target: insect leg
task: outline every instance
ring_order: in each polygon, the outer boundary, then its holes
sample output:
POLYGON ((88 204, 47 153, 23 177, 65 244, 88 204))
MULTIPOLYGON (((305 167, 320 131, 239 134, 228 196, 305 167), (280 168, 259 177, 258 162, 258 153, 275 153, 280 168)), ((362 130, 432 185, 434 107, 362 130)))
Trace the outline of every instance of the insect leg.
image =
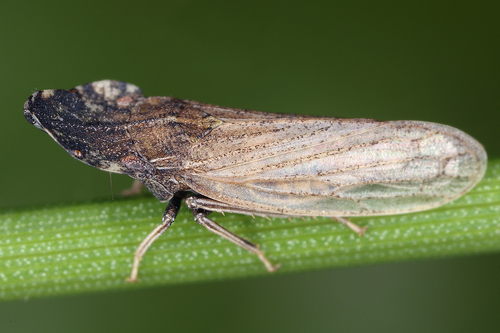
POLYGON ((368 228, 367 226, 363 227, 360 227, 346 218, 340 217, 330 217, 333 219, 343 224, 348 227, 355 232, 361 237, 365 234, 364 233, 368 228))
MULTIPOLYGON (((253 215, 265 217, 282 217, 280 218, 293 217, 290 215, 273 213, 269 213, 260 211, 256 211, 249 209, 230 205, 207 198, 195 196, 191 196, 186 199, 187 206, 191 209, 203 209, 209 211, 224 213, 225 212, 235 213, 249 215, 253 215)), ((355 232, 360 236, 363 236, 364 232, 369 228, 367 227, 361 227, 352 222, 346 218, 333 216, 332 219, 343 224, 355 232)))
POLYGON ((268 213, 230 205, 204 197, 196 196, 191 196, 186 199, 186 204, 191 210, 197 209, 201 209, 212 212, 225 213, 234 213, 247 215, 267 217, 269 216, 276 217, 289 217, 287 215, 268 213))
POLYGON ((169 202, 163 215, 162 219, 162 223, 155 228, 142 242, 136 250, 131 274, 129 278, 126 279, 127 282, 138 282, 138 277, 137 279, 138 274, 139 264, 143 256, 147 250, 156 239, 168 229, 175 219, 179 210, 181 206, 181 202, 185 195, 174 195, 169 202))
POLYGON ((272 265, 270 261, 266 258, 263 252, 259 249, 257 245, 250 242, 232 233, 207 217, 208 213, 207 211, 199 209, 194 209, 193 213, 195 221, 206 228, 214 233, 223 237, 237 245, 257 255, 261 261, 262 261, 269 272, 275 272, 279 267, 279 265, 272 265))
POLYGON ((136 195, 141 193, 143 187, 144 187, 142 182, 140 180, 136 179, 135 179, 132 185, 129 189, 123 190, 121 193, 122 196, 129 196, 136 195))

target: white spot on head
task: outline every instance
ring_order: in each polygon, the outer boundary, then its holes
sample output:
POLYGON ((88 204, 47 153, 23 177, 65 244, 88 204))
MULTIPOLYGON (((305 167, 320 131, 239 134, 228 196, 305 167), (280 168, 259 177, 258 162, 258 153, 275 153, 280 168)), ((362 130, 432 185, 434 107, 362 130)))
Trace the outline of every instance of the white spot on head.
MULTIPOLYGON (((114 100, 118 98, 123 92, 118 86, 119 82, 111 80, 104 80, 100 81, 92 82, 92 86, 96 93, 103 96, 106 99, 110 100, 114 100)), ((140 93, 140 89, 136 86, 128 83, 127 82, 125 92, 129 94, 136 93, 140 93)))
MULTIPOLYGON (((54 90, 45 90, 41 91, 41 96, 43 99, 47 99, 51 98, 54 94, 54 90)), ((33 95, 35 95, 34 93, 33 95)))
POLYGON ((130 94, 135 93, 141 94, 141 89, 133 84, 127 83, 126 90, 126 92, 130 94))
POLYGON ((100 81, 94 82, 93 81, 92 86, 95 92, 107 99, 115 99, 121 92, 120 90, 113 86, 113 81, 109 80, 102 80, 104 81, 100 81))

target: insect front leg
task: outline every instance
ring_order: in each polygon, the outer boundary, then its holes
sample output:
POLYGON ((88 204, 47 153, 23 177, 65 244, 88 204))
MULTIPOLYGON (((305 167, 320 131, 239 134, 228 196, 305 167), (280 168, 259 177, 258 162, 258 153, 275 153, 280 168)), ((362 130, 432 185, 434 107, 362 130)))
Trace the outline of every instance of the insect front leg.
POLYGON ((272 265, 270 261, 266 258, 263 252, 259 249, 258 245, 252 243, 247 240, 240 237, 232 233, 207 217, 207 215, 210 213, 201 209, 194 209, 193 212, 194 218, 196 222, 205 227, 216 234, 223 237, 237 245, 257 255, 264 264, 266 268, 269 272, 275 272, 279 267, 279 265, 272 265))
POLYGON ((182 193, 183 194, 177 194, 172 197, 167 206, 162 218, 162 223, 155 228, 142 242, 136 250, 131 274, 129 278, 126 279, 127 282, 137 282, 138 271, 140 262, 143 256, 147 250, 156 239, 168 229, 175 219, 180 209, 182 201, 186 194, 182 193))

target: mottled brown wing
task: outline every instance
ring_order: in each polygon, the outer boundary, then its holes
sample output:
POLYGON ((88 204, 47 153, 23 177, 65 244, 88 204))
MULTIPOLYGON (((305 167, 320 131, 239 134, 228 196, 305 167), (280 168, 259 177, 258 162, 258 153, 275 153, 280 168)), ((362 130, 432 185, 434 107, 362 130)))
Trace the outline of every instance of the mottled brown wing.
POLYGON ((263 212, 307 216, 346 216, 392 214, 422 210, 438 206, 456 198, 471 189, 483 177, 487 158, 483 147, 470 136, 454 128, 444 125, 415 121, 378 122, 365 119, 344 119, 312 118, 286 119, 237 120, 228 122, 216 128, 193 146, 184 164, 185 182, 195 191, 210 198, 233 205, 263 212))

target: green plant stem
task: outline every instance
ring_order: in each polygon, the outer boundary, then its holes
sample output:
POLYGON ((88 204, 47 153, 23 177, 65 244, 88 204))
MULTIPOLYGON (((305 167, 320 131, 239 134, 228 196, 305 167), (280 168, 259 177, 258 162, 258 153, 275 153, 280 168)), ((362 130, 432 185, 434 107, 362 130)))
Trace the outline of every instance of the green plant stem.
MULTIPOLYGON (((138 284, 125 283, 125 278, 129 275, 135 250, 144 237, 160 222, 165 206, 153 198, 137 198, 106 202, 97 202, 4 213, 0 215, 0 299, 20 299, 30 297, 50 296, 102 290, 126 289, 147 286, 261 275, 269 274, 257 257, 212 233, 195 223, 190 212, 184 207, 171 228, 154 243, 141 262, 138 284)), ((470 193, 451 203, 436 209, 411 214, 375 217, 351 218, 353 222, 369 228, 364 237, 360 237, 344 226, 328 218, 269 219, 232 214, 212 214, 211 218, 233 232, 258 244, 272 262, 282 265, 277 274, 334 267, 359 265, 488 252, 500 250, 500 159, 490 162, 485 178, 470 193)))

